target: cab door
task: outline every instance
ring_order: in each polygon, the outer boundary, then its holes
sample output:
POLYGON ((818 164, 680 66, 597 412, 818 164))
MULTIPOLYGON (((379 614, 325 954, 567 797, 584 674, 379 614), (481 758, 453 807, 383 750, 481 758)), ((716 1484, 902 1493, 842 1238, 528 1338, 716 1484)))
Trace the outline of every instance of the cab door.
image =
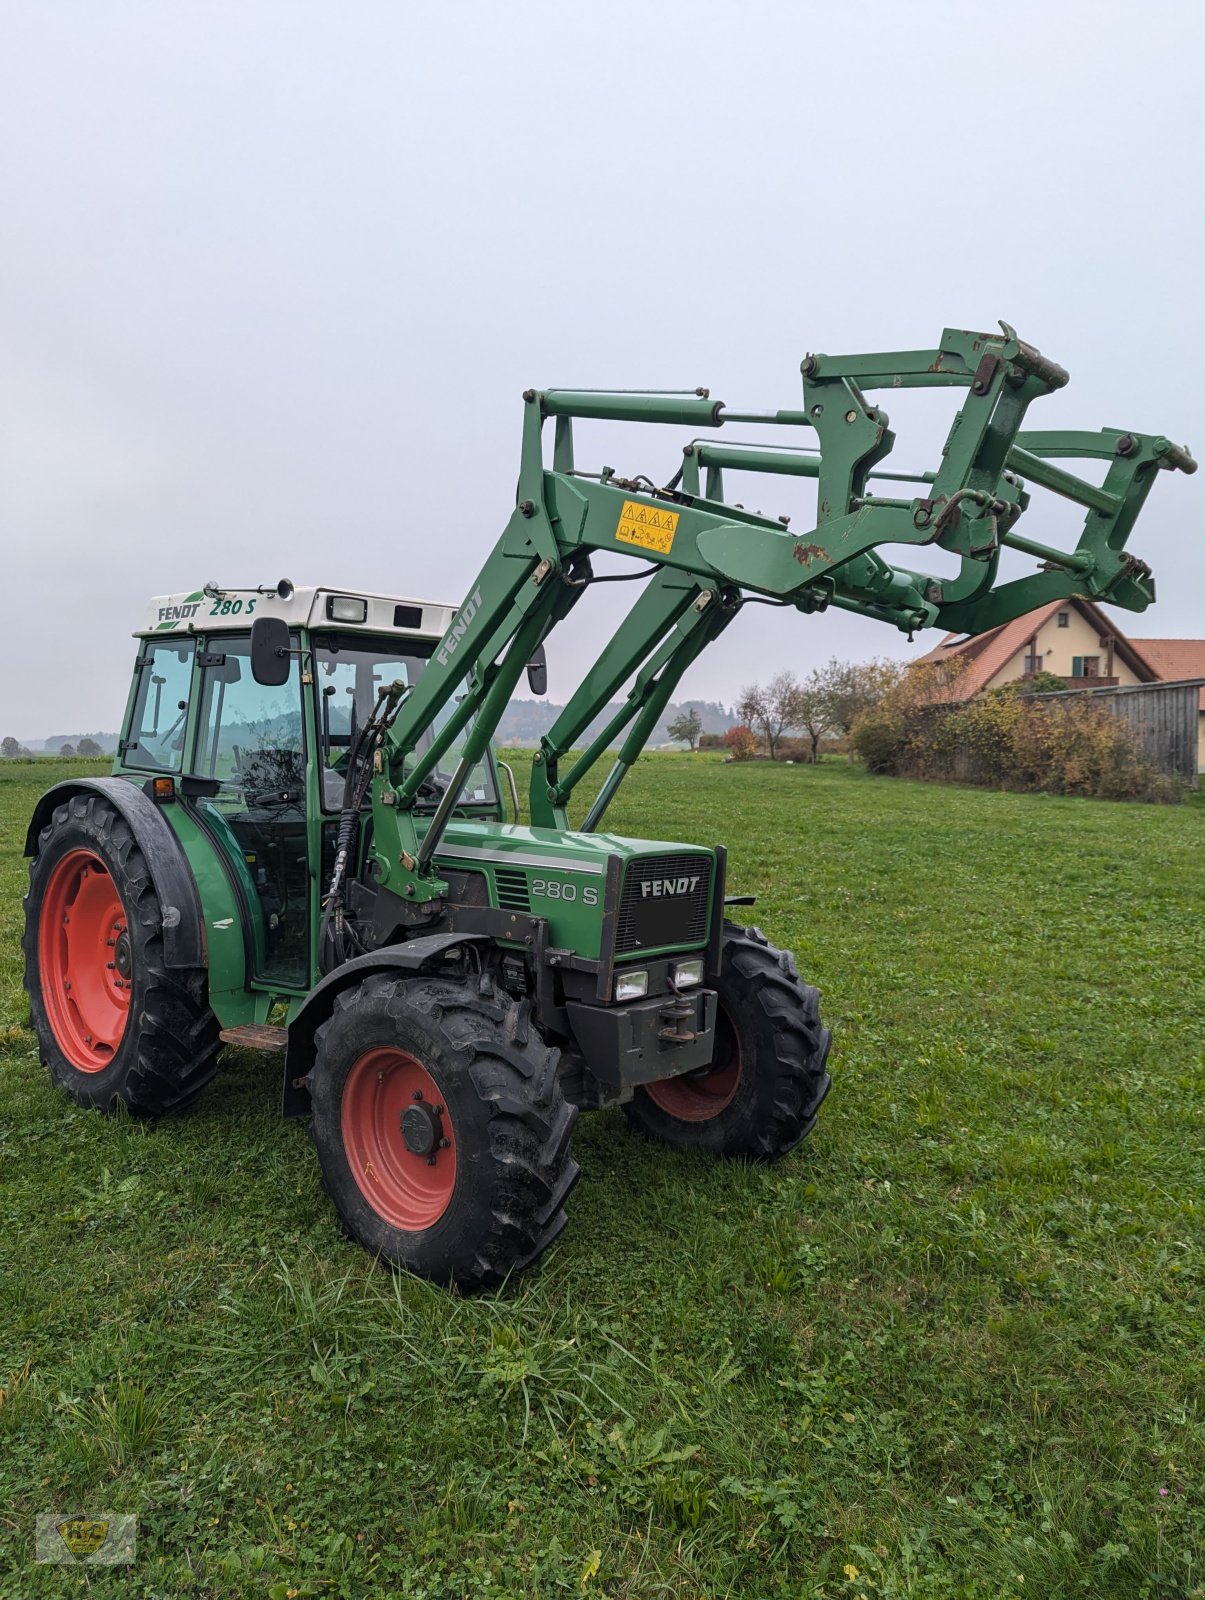
POLYGON ((289 676, 284 685, 267 687, 256 682, 251 674, 249 634, 213 636, 198 656, 201 691, 192 772, 211 792, 195 800, 198 816, 226 854, 249 905, 255 978, 264 983, 305 990, 310 982, 311 869, 306 818, 306 757, 299 655, 291 656, 289 676))

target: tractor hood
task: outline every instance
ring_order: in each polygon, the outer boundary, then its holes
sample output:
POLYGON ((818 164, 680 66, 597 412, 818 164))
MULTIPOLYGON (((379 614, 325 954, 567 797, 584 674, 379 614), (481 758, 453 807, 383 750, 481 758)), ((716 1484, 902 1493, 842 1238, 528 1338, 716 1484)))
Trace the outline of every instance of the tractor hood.
MULTIPOLYGON (((621 961, 702 948, 707 942, 715 873, 715 851, 675 842, 633 839, 606 833, 563 832, 553 829, 461 820, 450 823, 435 859, 442 874, 481 873, 491 887, 490 902, 503 910, 538 916, 547 920, 552 942, 590 961, 605 957, 604 939, 611 939, 610 957, 621 961), (608 874, 609 863, 618 859, 619 875, 608 874)), ((456 890, 457 898, 471 898, 466 884, 456 890)))
POLYGON ((662 841, 628 838, 606 833, 582 833, 487 822, 451 821, 437 852, 440 862, 471 858, 475 862, 491 861, 501 866, 541 868, 604 877, 609 856, 618 855, 626 862, 639 857, 690 854, 711 855, 705 847, 662 841))

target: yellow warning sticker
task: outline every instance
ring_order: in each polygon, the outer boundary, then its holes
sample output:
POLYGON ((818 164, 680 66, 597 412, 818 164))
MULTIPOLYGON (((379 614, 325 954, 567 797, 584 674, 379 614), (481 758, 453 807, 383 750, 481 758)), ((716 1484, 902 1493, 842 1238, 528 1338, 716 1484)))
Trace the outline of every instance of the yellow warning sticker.
POLYGON ((616 538, 620 541, 644 547, 665 554, 670 552, 679 518, 679 513, 630 501, 624 501, 616 532, 616 538))

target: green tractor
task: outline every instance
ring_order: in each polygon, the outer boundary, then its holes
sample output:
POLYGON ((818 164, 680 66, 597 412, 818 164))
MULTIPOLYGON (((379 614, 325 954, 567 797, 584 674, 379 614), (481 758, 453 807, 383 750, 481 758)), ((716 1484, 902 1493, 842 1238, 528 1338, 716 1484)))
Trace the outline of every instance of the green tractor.
POLYGON ((1154 597, 1149 570, 1124 544, 1159 470, 1196 464, 1168 439, 1131 432, 1022 433, 1028 402, 1064 384, 1067 375, 1004 326, 1000 335, 946 330, 938 350, 804 360, 801 408, 758 413, 729 409, 702 390, 679 394, 526 391, 516 509, 459 607, 327 588, 201 589, 153 601, 143 625, 113 776, 60 783, 40 799, 27 838, 26 981, 42 1057, 52 1079, 82 1104, 155 1116, 189 1105, 214 1075, 223 1043, 281 1052, 284 1114, 309 1117, 324 1183, 349 1234, 384 1261, 468 1290, 495 1284, 537 1258, 560 1231, 577 1170, 569 1145, 577 1112, 619 1104, 638 1133, 667 1145, 765 1161, 787 1153, 811 1130, 828 1089, 829 1032, 790 955, 730 918, 723 845, 616 837, 600 829, 607 806, 691 663, 750 602, 816 612, 835 605, 912 631, 931 626, 981 633, 1052 599, 1078 594, 1141 611, 1154 597), (523 675, 537 695, 546 687, 545 640, 591 585, 598 553, 636 559, 637 599, 536 751, 525 823, 513 775, 490 742, 523 675), (911 475, 878 470, 894 439, 873 389, 940 384, 967 390, 936 471, 911 475), (665 483, 575 465, 573 419, 680 425, 695 432, 665 483), (817 479, 818 523, 806 535, 724 498, 725 470, 817 479), (1032 484, 1079 503, 1087 515, 1076 549, 1063 553, 1016 532, 1032 484), (948 577, 887 564, 878 546, 936 543, 956 558, 948 577), (710 442, 730 423, 815 433, 820 446, 710 442), (580 781, 617 745, 619 753, 576 830, 566 814, 580 781), (1037 572, 997 585, 997 564, 1006 547, 1038 559, 1037 572), (1053 463, 1067 455, 1108 463, 1098 486, 1053 463))

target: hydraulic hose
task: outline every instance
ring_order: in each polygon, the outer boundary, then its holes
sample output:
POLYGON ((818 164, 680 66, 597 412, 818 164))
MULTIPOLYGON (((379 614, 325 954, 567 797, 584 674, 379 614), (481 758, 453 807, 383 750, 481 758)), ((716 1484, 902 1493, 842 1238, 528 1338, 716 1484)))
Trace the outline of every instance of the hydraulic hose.
POLYGON ((348 927, 343 917, 344 885, 358 830, 360 811, 372 777, 372 759, 384 735, 389 719, 382 715, 391 692, 391 685, 380 690, 372 711, 362 727, 354 733, 348 756, 331 879, 324 902, 318 943, 319 965, 324 971, 333 969, 347 959, 346 938, 350 935, 356 947, 360 949, 360 942, 348 927))

